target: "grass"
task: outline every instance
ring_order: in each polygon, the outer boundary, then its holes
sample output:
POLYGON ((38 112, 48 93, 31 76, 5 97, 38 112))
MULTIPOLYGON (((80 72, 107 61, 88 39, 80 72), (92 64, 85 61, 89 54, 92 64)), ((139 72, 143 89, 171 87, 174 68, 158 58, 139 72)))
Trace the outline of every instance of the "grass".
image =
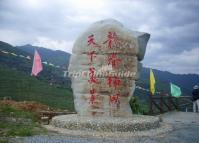
POLYGON ((36 121, 37 119, 37 115, 35 113, 29 112, 23 110, 17 109, 13 107, 5 105, 0 105, 0 113, 2 116, 6 116, 18 118, 28 118, 34 120, 32 121, 36 121))
POLYGON ((11 107, 7 105, 0 105, 0 117, 1 115, 0 122, 0 136, 10 137, 11 136, 30 136, 38 134, 45 134, 46 132, 46 130, 42 128, 41 127, 37 122, 36 114, 31 112, 25 111, 11 107))
POLYGON ((29 125, 25 125, 16 123, 4 122, 5 123, 0 123, 0 126, 2 130, 3 128, 3 133, 1 133, 1 136, 7 136, 5 137, 12 136, 31 136, 39 133, 35 131, 34 128, 35 125, 32 123, 29 125))
POLYGON ((54 108, 65 109, 72 111, 74 111, 74 105, 73 100, 72 91, 66 88, 60 87, 56 87, 56 85, 51 85, 48 83, 44 81, 39 80, 35 77, 29 76, 23 73, 9 68, 5 66, 0 65, 0 75, 4 75, 0 77, 0 99, 2 99, 5 97, 9 97, 17 101, 36 101, 47 105, 54 108))
POLYGON ((7 141, 0 141, 0 143, 10 143, 7 141))

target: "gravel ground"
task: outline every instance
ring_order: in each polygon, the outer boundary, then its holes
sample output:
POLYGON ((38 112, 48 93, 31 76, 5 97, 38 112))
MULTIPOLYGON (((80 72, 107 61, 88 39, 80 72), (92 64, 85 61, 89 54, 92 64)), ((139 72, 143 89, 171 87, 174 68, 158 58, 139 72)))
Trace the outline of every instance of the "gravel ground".
POLYGON ((71 137, 60 135, 53 133, 50 135, 44 135, 29 137, 23 138, 11 139, 11 142, 15 143, 19 143, 23 142, 28 143, 178 143, 198 143, 199 141, 199 120, 196 119, 199 117, 199 114, 184 113, 180 113, 176 112, 178 113, 174 113, 163 115, 162 117, 164 122, 169 123, 173 125, 174 129, 173 131, 166 134, 158 135, 159 136, 143 137, 133 137, 127 140, 103 139, 85 138, 75 137, 71 137))
POLYGON ((198 143, 199 141, 199 125, 193 125, 181 124, 177 123, 179 124, 175 124, 175 130, 165 135, 149 137, 138 137, 132 138, 128 140, 118 140, 111 139, 113 140, 101 139, 84 138, 72 137, 62 136, 58 135, 44 136, 36 136, 19 139, 15 140, 13 140, 13 143, 19 143, 23 142, 28 143, 198 143))

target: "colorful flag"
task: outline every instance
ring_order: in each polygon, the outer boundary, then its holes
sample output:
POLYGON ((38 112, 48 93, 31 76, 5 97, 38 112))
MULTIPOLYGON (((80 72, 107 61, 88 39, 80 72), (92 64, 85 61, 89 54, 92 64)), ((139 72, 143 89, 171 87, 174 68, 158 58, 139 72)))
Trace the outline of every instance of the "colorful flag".
POLYGON ((35 51, 33 63, 31 76, 32 75, 35 76, 37 76, 39 72, 41 72, 43 68, 40 55, 39 54, 36 49, 35 51))
POLYGON ((180 87, 177 86, 177 85, 170 83, 171 93, 171 94, 173 97, 177 97, 181 96, 181 91, 180 87))
POLYGON ((152 70, 151 68, 150 71, 150 91, 153 96, 155 92, 155 83, 156 83, 153 71, 152 70))

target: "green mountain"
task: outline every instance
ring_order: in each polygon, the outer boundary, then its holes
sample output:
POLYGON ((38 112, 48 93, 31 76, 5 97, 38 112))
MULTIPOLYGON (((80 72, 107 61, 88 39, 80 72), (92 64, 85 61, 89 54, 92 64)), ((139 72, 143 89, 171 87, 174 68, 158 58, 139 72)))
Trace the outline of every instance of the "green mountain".
MULTIPOLYGON (((166 71, 162 71, 154 69, 153 70, 154 74, 157 81, 157 82, 156 86, 159 91, 165 92, 165 91, 169 92, 170 88, 170 82, 175 84, 181 87, 183 94, 188 96, 191 95, 192 90, 194 85, 199 84, 199 75, 195 74, 174 74, 166 71)), ((145 81, 143 87, 148 88, 149 86, 149 77, 150 69, 144 67, 142 70, 140 77, 140 81, 145 81)))
MULTIPOLYGON (((193 86, 199 83, 199 75, 193 74, 174 74, 166 71, 162 71, 154 69, 154 73, 157 80, 157 86, 158 90, 162 91, 169 92, 169 83, 171 82, 180 86, 185 94, 190 95, 193 86)), ((35 48, 39 49, 40 52, 43 58, 55 64, 64 65, 68 65, 70 56, 70 54, 62 51, 53 51, 45 48, 37 47, 29 45, 24 45, 26 46, 22 46, 16 47, 26 52, 33 54, 35 48), (53 59, 56 58, 58 59, 53 59), (59 60, 58 58, 59 56, 59 60)), ((143 67, 143 70, 142 68, 140 79, 138 83, 141 87, 144 87, 148 89, 149 72, 150 70, 149 68, 143 67)))
POLYGON ((52 107, 71 110, 72 111, 74 110, 73 101, 72 91, 70 87, 70 82, 69 78, 63 77, 63 69, 43 64, 44 70, 38 75, 40 76, 34 77, 30 76, 32 64, 33 55, 28 53, 13 46, 4 42, 0 42, 0 95, 0 99, 3 99, 4 97, 8 97, 18 101, 22 101, 27 100, 27 101, 32 100, 46 104, 52 107))
MULTIPOLYGON (((1 70, 0 89, 0 98, 3 98, 5 96, 10 96, 15 99, 19 100, 34 100, 44 102, 44 99, 53 100, 48 102, 48 103, 52 102, 52 105, 56 106, 55 103, 56 103, 58 107, 64 107, 70 108, 63 103, 67 103, 66 98, 62 98, 62 96, 66 97, 65 93, 66 94, 70 94, 68 101, 72 104, 72 91, 70 87, 71 83, 70 79, 68 77, 64 77, 64 71, 67 70, 70 54, 62 51, 55 51, 45 48, 28 45, 15 47, 7 43, 0 41, 0 65, 1 70), (42 62, 46 62, 49 64, 43 64, 44 67, 42 72, 40 73, 38 77, 31 77, 30 74, 32 65, 34 50, 37 49, 42 57, 42 62), (33 86, 35 90, 30 90, 33 86), (36 97, 33 99, 32 96, 36 97), (60 101, 63 100, 63 102, 60 101)), ((183 92, 183 95, 191 95, 192 88, 195 84, 199 84, 199 75, 193 74, 173 74, 169 72, 157 70, 154 69, 154 72, 156 80, 156 89, 161 92, 170 93, 170 87, 169 83, 171 82, 180 86, 183 92)), ((143 67, 140 78, 136 83, 138 87, 135 91, 135 95, 139 97, 142 102, 147 102, 149 95, 148 89, 149 85, 149 68, 143 67)), ((72 109, 71 105, 70 109, 72 109)))
MULTIPOLYGON (((11 69, 17 70, 26 74, 29 75, 31 74, 31 71, 33 59, 33 54, 27 52, 19 49, 15 47, 4 42, 1 42, 0 40, 0 51, 1 49, 0 56, 0 64, 3 65, 7 66, 11 69), (29 59, 25 58, 27 57, 31 58, 29 59), (7 52, 9 53, 5 53, 5 51, 7 52), (14 56, 13 54, 14 52, 14 56)), ((70 80, 68 77, 64 77, 64 71, 66 70, 66 66, 65 68, 59 67, 58 69, 57 67, 45 64, 43 64, 44 67, 41 73, 39 74, 38 79, 44 80, 50 84, 54 84, 58 86, 61 86, 70 88, 70 80)), ((55 61, 59 61, 57 58, 55 61)), ((42 55, 45 54, 41 52, 42 55)), ((42 61, 43 61, 43 57, 42 56, 42 61)), ((64 65, 63 63, 62 65, 64 65)))
POLYGON ((36 49, 37 49, 41 56, 43 61, 47 61, 49 63, 53 63, 51 64, 57 65, 65 69, 67 69, 70 57, 70 54, 59 50, 56 50, 54 51, 46 48, 34 46, 27 44, 28 45, 21 46, 17 46, 15 47, 26 52, 32 55, 34 55, 35 48, 36 49))
MULTIPOLYGON (((168 92, 169 92, 169 83, 171 82, 175 84, 176 84, 182 88, 184 95, 190 95, 192 90, 193 86, 199 83, 199 75, 193 74, 174 74, 166 71, 162 71, 154 69, 154 71, 153 69, 158 85, 157 83, 157 88, 159 91, 168 92)), ((70 56, 70 54, 62 51, 55 51, 44 48, 28 45, 16 47, 26 52, 33 54, 35 48, 38 49, 42 56, 42 58, 46 59, 46 61, 49 61, 55 64, 64 65, 68 65, 70 56), (60 57, 59 59, 56 57, 60 57), (53 59, 56 58, 58 59, 53 59)), ((138 82, 137 81, 138 86, 144 87, 144 88, 148 89, 149 85, 149 73, 150 69, 145 67, 142 68, 142 69, 140 78, 138 82)))
MULTIPOLYGON (((192 94, 192 90, 194 85, 199 84, 199 75, 193 74, 174 74, 166 71, 162 71, 154 69, 153 70, 156 80, 156 91, 163 93, 169 93, 170 95, 170 82, 171 82, 177 85, 181 88, 183 97, 184 96, 191 96, 192 94)), ((145 90, 137 88, 136 89, 134 94, 140 98, 141 102, 145 104, 148 99, 149 101, 149 92, 147 91, 146 90, 149 89, 149 77, 150 69, 145 67, 143 67, 140 75, 140 79, 136 82, 136 85, 141 87, 145 89, 145 90)), ((156 93, 155 95, 160 95, 156 93)))
POLYGON ((36 101, 50 106, 51 107, 63 109, 67 109, 71 111, 74 111, 74 109, 72 91, 66 88, 58 88, 57 86, 51 85, 50 85, 44 81, 40 80, 36 78, 23 73, 16 70, 10 69, 9 67, 0 65, 0 75, 4 75, 0 77, 0 99, 7 97, 11 98, 17 101, 36 101))

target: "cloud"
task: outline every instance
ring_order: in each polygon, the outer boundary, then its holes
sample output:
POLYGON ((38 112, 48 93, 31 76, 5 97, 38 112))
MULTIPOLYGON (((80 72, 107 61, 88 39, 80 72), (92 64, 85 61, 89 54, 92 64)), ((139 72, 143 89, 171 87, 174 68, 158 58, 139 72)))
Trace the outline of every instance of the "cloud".
POLYGON ((33 37, 31 35, 30 37, 22 32, 15 30, 4 29, 0 29, 0 40, 8 43, 14 45, 26 44, 28 40, 28 42, 29 42, 33 41, 33 37))
POLYGON ((189 51, 185 50, 179 54, 169 54, 159 55, 156 53, 157 55, 149 61, 146 61, 145 59, 144 64, 148 67, 156 67, 156 69, 159 69, 172 72, 173 73, 179 73, 183 74, 190 73, 195 73, 199 74, 199 64, 198 59, 199 47, 197 47, 190 50, 189 51))
POLYGON ((62 41, 50 39, 46 37, 38 37, 36 41, 37 42, 35 42, 31 45, 42 47, 47 47, 54 50, 60 50, 69 51, 67 52, 72 53, 72 48, 71 48, 73 44, 73 41, 62 41))
POLYGON ((158 69, 178 73, 198 73, 198 69, 194 67, 198 63, 199 59, 194 52, 198 52, 199 44, 199 17, 198 12, 199 2, 195 0, 184 1, 180 0, 175 1, 169 0, 167 1, 153 0, 75 0, 15 0, 0 0, 0 39, 15 45, 31 44, 53 49, 57 49, 71 52, 73 43, 78 36, 80 34, 92 23, 98 20, 109 18, 113 18, 122 22, 127 27, 133 30, 147 32, 151 34, 144 61, 143 60, 145 66, 149 66, 158 69), (183 67, 183 62, 192 61, 188 63, 183 67), (171 60, 170 57, 175 57, 175 61, 171 60), (194 55, 189 57, 186 53, 194 55))

